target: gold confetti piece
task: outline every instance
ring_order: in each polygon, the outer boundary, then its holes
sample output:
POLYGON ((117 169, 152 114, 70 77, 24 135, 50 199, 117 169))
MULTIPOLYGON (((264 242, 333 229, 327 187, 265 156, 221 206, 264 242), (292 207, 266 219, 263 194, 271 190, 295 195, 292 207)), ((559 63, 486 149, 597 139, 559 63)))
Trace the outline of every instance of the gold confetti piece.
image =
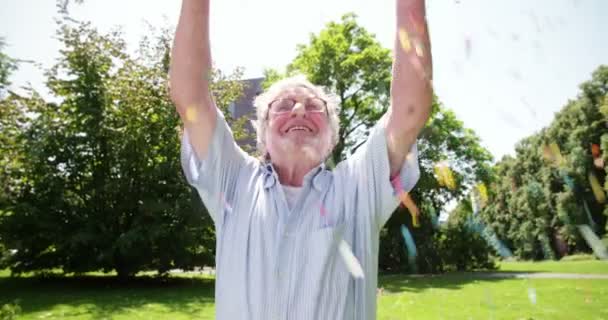
POLYGON ((359 262, 348 244, 345 240, 341 240, 339 244, 339 251, 349 271, 354 278, 364 278, 364 273, 362 268, 359 262))
POLYGON ((418 209, 416 205, 407 192, 404 191, 399 194, 399 197, 404 206, 413 214, 418 214, 418 209))
POLYGON ((412 223, 414 227, 419 227, 420 225, 418 218, 419 214, 419 210, 415 203, 407 192, 400 192, 399 197, 404 206, 407 208, 410 213, 412 217, 412 223))
POLYGON ((598 203, 602 204, 606 202, 606 197, 604 191, 600 185, 600 184, 596 176, 592 173, 590 173, 588 177, 593 193, 598 203))
POLYGON ((553 162, 553 158, 551 150, 548 145, 547 145, 543 143, 542 148, 542 153, 545 160, 549 162, 553 162))
POLYGON ((543 143, 542 150, 543 156, 547 161, 551 163, 551 165, 559 166, 563 164, 563 158, 561 154, 561 152, 558 145, 554 142, 553 142, 548 145, 544 144, 543 143))
POLYGON ((483 208, 488 201, 487 188, 484 183, 479 183, 477 186, 477 190, 479 194, 481 205, 483 208))
POLYGON ((411 45, 407 31, 404 30, 406 29, 400 28, 399 31, 399 38, 401 45, 402 49, 408 54, 411 49, 411 45))
POLYGON ((563 163, 563 159, 558 145, 554 142, 552 142, 549 146, 550 149, 553 155, 553 159, 554 159, 556 165, 560 165, 563 163))
POLYGON ((446 162, 443 161, 436 164, 434 168, 435 174, 437 175, 437 179, 440 186, 444 186, 453 191, 456 187, 456 185, 453 173, 446 162))
POLYGON ((186 110, 186 115, 185 113, 186 121, 187 121, 191 123, 196 123, 198 119, 198 112, 196 108, 197 107, 191 106, 193 107, 188 107, 186 110))
POLYGON ((422 58, 424 55, 423 48, 423 44, 418 41, 414 41, 415 53, 416 51, 417 56, 422 58))
POLYGON ((420 223, 418 217, 418 215, 412 215, 412 225, 416 228, 420 227, 420 223))

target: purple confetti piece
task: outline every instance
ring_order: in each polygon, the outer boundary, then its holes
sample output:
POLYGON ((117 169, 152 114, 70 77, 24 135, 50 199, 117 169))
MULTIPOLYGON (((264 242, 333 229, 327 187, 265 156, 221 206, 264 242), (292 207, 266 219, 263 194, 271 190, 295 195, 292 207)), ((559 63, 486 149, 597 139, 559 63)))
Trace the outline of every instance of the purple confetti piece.
POLYGON ((467 59, 470 59, 471 56, 472 46, 471 40, 469 36, 465 36, 465 54, 467 59))

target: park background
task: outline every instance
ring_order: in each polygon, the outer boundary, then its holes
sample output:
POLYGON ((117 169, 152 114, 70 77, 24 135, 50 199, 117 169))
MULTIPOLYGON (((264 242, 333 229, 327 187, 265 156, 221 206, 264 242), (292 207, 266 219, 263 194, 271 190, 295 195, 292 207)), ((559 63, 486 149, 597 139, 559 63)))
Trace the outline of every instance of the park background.
MULTIPOLYGON (((419 216, 401 206, 383 229, 380 260, 379 319, 436 318, 516 318, 529 319, 608 318, 608 288, 606 256, 606 162, 608 158, 608 45, 604 39, 606 3, 599 1, 428 1, 427 10, 433 50, 435 99, 431 118, 419 138, 422 178, 411 195, 419 209, 419 216)), ((0 160, 1 164, 0 219, 0 316, 8 318, 213 318, 214 234, 212 224, 195 192, 186 185, 179 163, 179 122, 166 90, 169 50, 180 1, 27 1, 4 3, 1 13, 0 100, 0 160)), ((243 147, 253 152, 248 115, 251 97, 277 79, 293 73, 305 73, 313 82, 327 86, 343 100, 341 138, 329 164, 345 159, 362 141, 387 106, 394 21, 393 2, 357 1, 351 3, 270 1, 220 1, 212 4, 212 49, 215 63, 214 94, 243 147)))

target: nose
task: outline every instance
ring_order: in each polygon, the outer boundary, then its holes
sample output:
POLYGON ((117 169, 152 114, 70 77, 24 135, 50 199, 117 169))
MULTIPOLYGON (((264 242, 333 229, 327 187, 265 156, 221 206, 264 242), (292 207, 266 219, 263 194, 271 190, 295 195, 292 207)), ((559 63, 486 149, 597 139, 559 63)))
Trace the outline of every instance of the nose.
POLYGON ((305 116, 306 114, 305 106, 304 104, 300 102, 296 102, 293 108, 292 109, 291 114, 292 116, 296 115, 305 116))

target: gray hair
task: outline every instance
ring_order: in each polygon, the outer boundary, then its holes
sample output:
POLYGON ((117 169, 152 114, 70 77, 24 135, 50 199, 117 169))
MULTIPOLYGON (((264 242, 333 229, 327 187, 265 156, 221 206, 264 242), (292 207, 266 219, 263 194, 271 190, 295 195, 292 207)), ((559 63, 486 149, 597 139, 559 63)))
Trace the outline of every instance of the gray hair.
MULTIPOLYGON (((256 109, 257 119, 252 122, 257 134, 257 146, 262 160, 267 160, 269 156, 266 147, 266 134, 268 127, 269 120, 268 116, 269 112, 269 104, 280 94, 286 90, 297 87, 303 87, 309 89, 318 97, 326 101, 327 106, 329 126, 331 134, 331 143, 329 151, 333 149, 338 142, 339 136, 339 100, 337 96, 331 93, 323 87, 314 85, 304 75, 298 75, 285 78, 273 84, 264 92, 254 99, 254 105, 256 109)), ((327 158, 331 151, 322 158, 327 158)))

